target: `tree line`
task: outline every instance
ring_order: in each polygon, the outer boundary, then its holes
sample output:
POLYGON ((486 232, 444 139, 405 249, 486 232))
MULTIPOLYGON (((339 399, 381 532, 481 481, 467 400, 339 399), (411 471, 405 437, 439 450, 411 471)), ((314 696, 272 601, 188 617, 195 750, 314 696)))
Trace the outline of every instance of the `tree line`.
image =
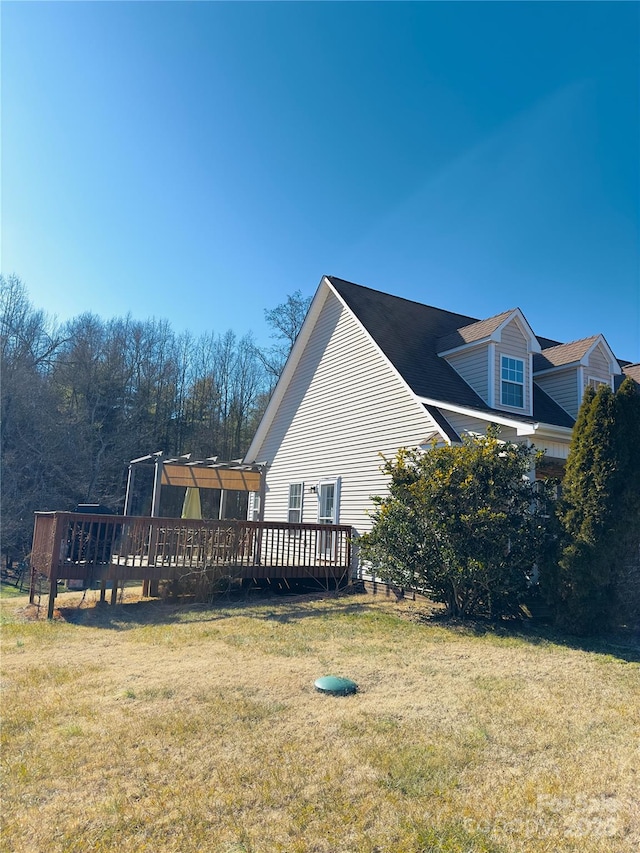
POLYGON ((2 553, 6 560, 19 560, 30 550, 34 510, 68 510, 81 503, 100 503, 121 511, 124 501, 128 461, 159 449, 169 454, 193 453, 196 459, 216 456, 227 461, 244 455, 310 304, 297 290, 281 305, 265 311, 265 318, 272 330, 273 346, 258 348, 251 334, 239 336, 231 330, 222 333, 176 334, 166 319, 133 320, 130 316, 104 319, 87 312, 59 325, 30 302, 26 286, 17 275, 0 276, 0 346, 2 441, 2 553))

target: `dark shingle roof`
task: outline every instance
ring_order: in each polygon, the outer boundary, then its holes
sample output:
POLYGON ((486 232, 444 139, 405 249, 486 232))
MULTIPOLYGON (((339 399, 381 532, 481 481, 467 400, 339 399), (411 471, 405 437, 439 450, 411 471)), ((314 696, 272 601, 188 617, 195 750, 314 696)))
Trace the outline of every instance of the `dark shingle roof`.
MULTIPOLYGON (((480 322, 475 318, 443 310, 374 290, 331 276, 326 276, 332 285, 372 337, 385 355, 414 392, 419 396, 462 406, 528 423, 536 421, 572 428, 574 420, 543 391, 534 384, 534 416, 530 417, 490 408, 482 399, 462 378, 446 360, 438 356, 438 341, 464 328, 480 322)), ((509 312, 496 316, 504 318, 509 312)))
POLYGON ((533 410, 535 420, 544 423, 573 428, 575 420, 561 407, 534 381, 533 384, 533 410))
POLYGON ((435 406, 428 404, 424 404, 425 408, 433 419, 452 442, 460 443, 461 439, 458 433, 454 429, 441 411, 435 406))

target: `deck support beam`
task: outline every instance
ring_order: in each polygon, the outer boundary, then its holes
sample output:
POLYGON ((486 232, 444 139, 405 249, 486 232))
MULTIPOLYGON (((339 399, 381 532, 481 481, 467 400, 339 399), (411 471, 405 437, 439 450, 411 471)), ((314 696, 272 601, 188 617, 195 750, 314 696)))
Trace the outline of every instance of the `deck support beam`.
POLYGON ((55 600, 57 592, 57 574, 53 571, 50 580, 50 589, 49 594, 48 605, 47 618, 52 619, 54 614, 55 600))
POLYGON ((37 570, 33 564, 31 564, 30 569, 30 579, 29 602, 31 604, 33 604, 35 600, 36 576, 37 570))

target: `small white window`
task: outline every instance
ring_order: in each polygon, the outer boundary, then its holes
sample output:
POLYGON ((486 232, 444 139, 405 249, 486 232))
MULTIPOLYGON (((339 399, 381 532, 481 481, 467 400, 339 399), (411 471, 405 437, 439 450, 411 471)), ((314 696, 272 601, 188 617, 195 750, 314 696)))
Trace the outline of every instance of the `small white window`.
POLYGON ((587 383, 587 387, 591 388, 596 392, 600 386, 605 385, 609 385, 609 383, 603 380, 593 377, 589 377, 587 383))
POLYGON ((302 523, 302 517, 303 483, 292 483, 289 486, 288 523, 302 523))
POLYGON ((524 408, 524 362, 520 359, 510 357, 502 355, 501 358, 501 401, 502 405, 518 408, 524 408))

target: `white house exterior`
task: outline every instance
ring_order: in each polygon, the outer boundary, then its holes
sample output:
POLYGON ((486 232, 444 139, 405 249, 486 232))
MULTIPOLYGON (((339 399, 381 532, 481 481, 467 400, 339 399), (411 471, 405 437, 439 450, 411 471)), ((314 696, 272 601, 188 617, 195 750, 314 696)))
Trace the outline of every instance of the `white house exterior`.
MULTIPOLYGON (((381 470, 382 457, 392 458, 400 447, 426 446, 432 441, 455 444, 463 433, 484 433, 489 423, 499 423, 504 439, 531 442, 559 466, 566 459, 574 420, 586 386, 606 382, 613 386, 623 371, 602 334, 566 345, 536 336, 518 307, 483 321, 395 297, 326 275, 321 281, 301 331, 244 461, 268 464, 262 516, 272 521, 341 523, 353 526, 358 534, 370 529, 371 495, 385 493, 387 482, 381 470)), ((257 495, 250 508, 257 513, 257 495)))

